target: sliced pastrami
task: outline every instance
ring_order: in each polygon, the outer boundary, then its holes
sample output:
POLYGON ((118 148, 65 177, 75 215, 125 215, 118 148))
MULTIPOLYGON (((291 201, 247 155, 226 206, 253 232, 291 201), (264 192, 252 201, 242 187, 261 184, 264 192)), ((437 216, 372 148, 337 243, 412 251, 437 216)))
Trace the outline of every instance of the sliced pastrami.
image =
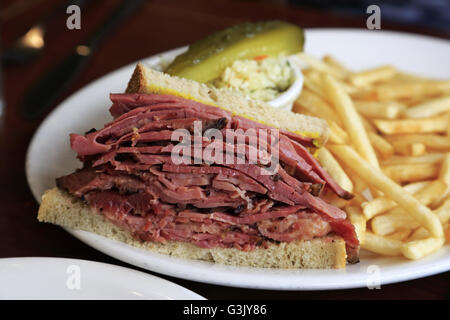
POLYGON ((338 235, 346 241, 348 259, 356 262, 358 253, 358 242, 353 225, 347 221, 345 212, 325 202, 320 196, 321 188, 329 188, 345 199, 352 198, 350 194, 337 185, 309 152, 307 147, 313 147, 313 139, 279 129, 274 137, 271 133, 274 128, 242 117, 236 116, 220 108, 169 95, 143 94, 111 94, 113 104, 110 110, 115 119, 100 130, 93 130, 84 135, 72 134, 70 138, 72 148, 84 164, 83 168, 69 175, 57 179, 58 187, 81 199, 100 211, 107 219, 128 230, 137 238, 143 241, 186 241, 204 248, 224 247, 251 250, 259 246, 266 246, 269 241, 286 242, 338 235), (175 164, 172 155, 179 141, 172 140, 176 129, 182 129, 191 133, 190 142, 196 140, 191 136, 196 130, 195 124, 201 124, 200 148, 202 159, 198 159, 196 146, 191 145, 189 154, 180 154, 186 162, 180 165, 175 164), (204 137, 209 129, 217 129, 222 135, 223 141, 214 136, 204 137), (221 148, 224 153, 218 157, 213 146, 221 148), (254 138, 249 129, 256 129, 254 138))

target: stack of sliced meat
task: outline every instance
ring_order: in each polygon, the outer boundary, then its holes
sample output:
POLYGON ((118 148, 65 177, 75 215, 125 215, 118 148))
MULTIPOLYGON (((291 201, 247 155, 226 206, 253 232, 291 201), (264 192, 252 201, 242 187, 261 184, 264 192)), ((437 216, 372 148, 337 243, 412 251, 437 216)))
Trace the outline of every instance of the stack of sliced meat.
POLYGON ((232 114, 220 108, 169 95, 143 94, 111 94, 112 105, 110 112, 116 119, 100 130, 93 129, 84 135, 71 134, 71 145, 84 165, 74 173, 57 179, 58 187, 83 200, 103 213, 105 217, 121 227, 128 229, 135 237, 143 241, 181 241, 193 243, 202 248, 224 247, 251 250, 258 246, 266 246, 271 242, 286 242, 318 238, 331 239, 334 234, 346 240, 349 261, 357 259, 358 241, 353 227, 346 219, 346 213, 320 199, 321 191, 326 188, 347 199, 352 196, 337 185, 309 152, 307 148, 312 146, 312 139, 279 129, 277 140, 277 156, 278 164, 274 174, 262 174, 262 164, 227 160, 219 163, 213 161, 193 162, 181 164, 174 163, 171 153, 179 142, 171 140, 175 130, 183 129, 193 133, 195 121, 201 121, 202 130, 217 129, 223 134, 223 142, 201 136, 201 148, 205 148, 211 143, 223 143, 224 150, 232 150, 232 158, 247 158, 253 147, 245 138, 238 140, 243 130, 254 129, 268 130, 272 128, 232 114), (244 148, 230 147, 230 142, 244 141, 244 148), (243 155, 237 150, 244 150, 243 155))

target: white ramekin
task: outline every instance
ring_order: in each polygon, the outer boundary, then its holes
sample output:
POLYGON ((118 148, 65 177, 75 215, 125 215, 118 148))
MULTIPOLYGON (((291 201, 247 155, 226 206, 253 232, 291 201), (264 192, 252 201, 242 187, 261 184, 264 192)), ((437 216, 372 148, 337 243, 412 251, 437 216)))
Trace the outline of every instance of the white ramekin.
POLYGON ((303 83, 303 76, 300 67, 294 61, 290 61, 291 68, 293 69, 295 79, 289 88, 289 89, 280 95, 275 99, 268 102, 268 104, 278 110, 284 110, 291 111, 294 102, 298 97, 302 91, 303 83))

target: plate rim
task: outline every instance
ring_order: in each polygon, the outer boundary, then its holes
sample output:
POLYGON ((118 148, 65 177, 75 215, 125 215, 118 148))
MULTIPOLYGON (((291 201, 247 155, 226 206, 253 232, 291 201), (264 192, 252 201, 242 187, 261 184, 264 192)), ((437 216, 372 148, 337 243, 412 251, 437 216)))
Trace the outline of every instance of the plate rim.
MULTIPOLYGON (((242 284, 231 281, 225 282, 217 278, 211 277, 207 279, 201 279, 187 278, 179 272, 168 272, 148 265, 144 263, 130 263, 130 259, 126 260, 120 258, 120 252, 111 253, 111 247, 106 248, 101 248, 101 244, 96 239, 92 240, 82 234, 88 232, 63 228, 69 233, 76 238, 92 247, 117 259, 148 270, 182 279, 233 287, 240 287, 256 289, 285 290, 329 290, 359 288, 367 285, 361 282, 338 283, 331 285, 322 285, 319 280, 319 285, 310 285, 292 287, 286 286, 281 286, 274 283, 270 285, 264 284, 242 284)), ((40 124, 30 141, 26 155, 25 170, 28 185, 35 199, 40 203, 40 198, 35 192, 32 187, 29 170, 32 147, 34 145, 39 134, 58 110, 64 105, 68 103, 90 87, 118 73, 131 69, 139 62, 148 63, 148 61, 174 52, 183 50, 187 46, 183 46, 146 57, 116 69, 95 79, 70 95, 53 109, 40 124)), ((311 34, 318 33, 339 33, 343 35, 350 33, 366 34, 378 32, 377 36, 400 36, 429 41, 435 41, 450 46, 450 43, 443 39, 431 36, 404 32, 383 30, 379 31, 370 31, 365 29, 351 28, 308 28, 304 31, 311 34)), ((450 256, 441 261, 441 265, 436 264, 431 268, 421 272, 416 271, 394 276, 382 278, 381 285, 383 285, 421 278, 440 273, 450 270, 450 256)), ((94 234, 89 234, 96 237, 102 237, 107 244, 110 241, 117 242, 116 241, 94 234)), ((156 253, 145 251, 140 249, 150 256, 155 255, 163 256, 156 253)), ((242 267, 233 267, 238 270, 242 267)), ((131 246, 129 247, 133 249, 138 249, 131 246)), ((174 259, 180 258, 170 257, 174 259)))
POLYGON ((69 264, 78 264, 92 268, 108 270, 108 272, 117 272, 126 273, 131 276, 135 276, 137 280, 145 279, 145 281, 156 281, 155 285, 164 285, 169 286, 169 290, 177 289, 178 293, 178 297, 163 293, 163 295, 169 299, 181 299, 202 300, 206 300, 206 298, 191 290, 171 281, 146 272, 127 267, 109 263, 92 260, 74 258, 54 257, 26 256, 28 257, 14 257, 0 258, 0 268, 4 265, 8 266, 15 263, 30 265, 31 264, 45 264, 52 265, 68 263, 69 264))

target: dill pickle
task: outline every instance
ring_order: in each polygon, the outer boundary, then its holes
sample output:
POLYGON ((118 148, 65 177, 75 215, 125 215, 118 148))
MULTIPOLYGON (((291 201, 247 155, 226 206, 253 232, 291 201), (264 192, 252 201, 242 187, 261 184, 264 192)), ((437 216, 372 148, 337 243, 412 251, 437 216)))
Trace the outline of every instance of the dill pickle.
POLYGON ((187 51, 177 56, 173 62, 169 65, 165 71, 170 74, 206 83, 219 77, 226 67, 231 65, 236 60, 251 59, 262 56, 275 57, 289 55, 303 51, 304 37, 304 33, 302 29, 292 24, 286 22, 274 20, 252 23, 242 23, 212 34, 190 45, 187 51))

